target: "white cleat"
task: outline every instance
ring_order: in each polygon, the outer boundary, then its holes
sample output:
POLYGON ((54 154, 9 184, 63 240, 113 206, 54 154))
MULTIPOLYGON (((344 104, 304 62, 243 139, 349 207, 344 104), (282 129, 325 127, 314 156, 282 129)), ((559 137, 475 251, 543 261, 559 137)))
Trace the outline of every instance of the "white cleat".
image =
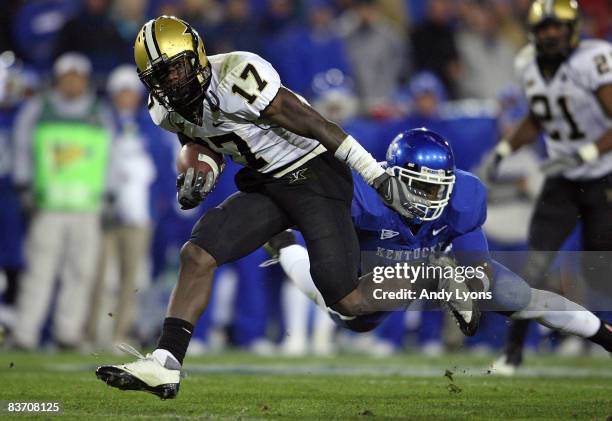
POLYGON ((507 362, 507 358, 505 354, 502 355, 492 363, 489 369, 490 370, 490 374, 508 377, 514 376, 517 370, 518 366, 507 362))
POLYGON ((129 345, 123 344, 119 347, 124 351, 138 357, 137 361, 130 363, 119 365, 109 365, 97 367, 96 376, 110 386, 123 390, 128 390, 145 391, 154 394, 162 399, 173 399, 178 394, 181 374, 180 365, 168 357, 164 365, 150 353, 144 356, 129 345))

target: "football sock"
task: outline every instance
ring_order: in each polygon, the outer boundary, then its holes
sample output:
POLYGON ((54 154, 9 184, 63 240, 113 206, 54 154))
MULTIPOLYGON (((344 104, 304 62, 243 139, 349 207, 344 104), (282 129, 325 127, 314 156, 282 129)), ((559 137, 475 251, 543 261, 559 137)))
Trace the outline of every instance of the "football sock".
POLYGON ((512 320, 508 330, 508 335, 505 350, 506 360, 509 364, 518 365, 522 364, 522 356, 525 339, 529 325, 529 320, 512 320))
POLYGON ((598 330, 594 335, 586 338, 593 342, 600 345, 609 352, 612 352, 612 325, 602 320, 600 322, 600 326, 598 330))
POLYGON ((512 319, 534 319, 543 325, 552 329, 584 338, 589 338, 596 334, 600 328, 601 322, 599 318, 583 307, 555 293, 548 291, 532 289, 532 297, 529 306, 525 309, 512 315, 512 319))
POLYGON ((288 278, 297 286, 297 288, 322 309, 326 312, 328 311, 327 307, 321 294, 316 287, 310 273, 310 264, 308 258, 308 253, 306 249, 299 245, 292 245, 280 250, 279 261, 288 278))
POLYGON ((182 365, 186 353, 194 328, 192 324, 179 318, 167 317, 164 321, 161 335, 156 348, 169 351, 176 360, 182 365))
POLYGON ((7 286, 4 292, 4 302, 8 305, 15 305, 17 296, 18 287, 19 273, 17 270, 7 269, 5 272, 7 282, 7 286))
POLYGON ((162 349, 155 349, 152 354, 154 358, 158 361, 165 367, 169 369, 180 369, 181 365, 178 361, 168 350, 162 349))

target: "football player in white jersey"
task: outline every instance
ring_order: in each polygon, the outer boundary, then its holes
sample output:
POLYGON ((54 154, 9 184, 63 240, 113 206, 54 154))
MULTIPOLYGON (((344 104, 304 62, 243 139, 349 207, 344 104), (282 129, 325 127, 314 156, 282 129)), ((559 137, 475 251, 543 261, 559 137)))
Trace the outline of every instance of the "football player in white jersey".
MULTIPOLYGON (((536 141, 540 134, 544 135, 548 158, 541 166, 547 178, 532 217, 528 241, 530 252, 523 276, 536 288, 542 281, 552 261, 568 236, 581 220, 582 226, 584 276, 591 287, 610 296, 610 282, 612 239, 612 104, 612 44, 602 40, 579 40, 580 14, 576 0, 537 0, 532 3, 528 19, 531 41, 517 56, 516 65, 519 77, 530 106, 530 112, 510 138, 501 141, 485 162, 483 174, 490 180, 494 180, 500 162, 522 146, 536 141)), ((512 374, 522 361, 522 350, 528 321, 516 321, 511 327, 505 354, 495 364, 498 373, 512 374)))
MULTIPOLYGON (((371 312, 377 304, 373 297, 364 292, 374 285, 372 273, 358 278, 359 243, 351 220, 351 202, 353 191, 352 168, 371 186, 377 190, 385 204, 406 217, 418 216, 422 208, 416 204, 428 205, 427 193, 412 187, 391 173, 387 173, 363 147, 337 125, 325 119, 297 95, 282 86, 279 76, 270 64, 255 54, 243 52, 206 56, 202 38, 185 22, 174 17, 163 16, 146 23, 138 34, 135 46, 135 58, 141 79, 150 92, 149 109, 154 122, 165 129, 177 133, 181 143, 200 142, 244 165, 235 180, 239 191, 205 214, 194 227, 191 238, 181 250, 179 278, 172 294, 157 348, 151 355, 129 364, 99 367, 96 373, 100 379, 117 388, 148 391, 164 398, 174 398, 178 392, 181 365, 195 324, 208 304, 215 268, 249 254, 276 234, 294 226, 303 233, 310 256, 312 277, 329 307, 340 314, 349 317, 371 312)), ((215 179, 190 169, 178 177, 178 200, 184 210, 197 206, 214 185, 215 179)), ((452 312, 458 322, 472 335, 478 323, 476 304, 471 302, 452 312)))

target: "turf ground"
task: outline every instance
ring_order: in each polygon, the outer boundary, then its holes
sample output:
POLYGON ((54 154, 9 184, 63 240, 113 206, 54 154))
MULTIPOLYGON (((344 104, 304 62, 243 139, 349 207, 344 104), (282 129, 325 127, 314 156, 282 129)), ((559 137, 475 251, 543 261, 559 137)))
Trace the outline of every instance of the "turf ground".
POLYGON ((122 356, 99 355, 2 353, 0 357, 0 401, 62 401, 64 409, 61 419, 217 419, 225 420, 272 419, 369 419, 396 418, 434 420, 446 419, 495 420, 526 419, 555 420, 563 419, 612 420, 612 360, 584 358, 564 359, 552 357, 529 357, 528 366, 521 376, 501 379, 487 374, 486 366, 491 358, 457 354, 436 358, 408 355, 379 359, 353 355, 345 355, 333 358, 310 358, 288 359, 273 357, 257 357, 241 353, 187 359, 187 377, 183 380, 178 400, 162 401, 152 395, 133 392, 121 392, 106 386, 95 378, 94 367, 101 364, 128 360, 122 356))

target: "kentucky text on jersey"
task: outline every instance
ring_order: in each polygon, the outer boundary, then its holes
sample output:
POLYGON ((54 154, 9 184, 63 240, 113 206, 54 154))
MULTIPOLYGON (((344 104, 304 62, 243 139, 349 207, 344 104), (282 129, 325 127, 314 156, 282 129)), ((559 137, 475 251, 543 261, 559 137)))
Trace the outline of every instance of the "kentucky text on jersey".
POLYGON ((376 249, 376 256, 393 261, 408 261, 426 259, 432 254, 442 251, 443 244, 442 242, 432 246, 428 246, 407 250, 397 250, 392 248, 378 247, 376 249))

